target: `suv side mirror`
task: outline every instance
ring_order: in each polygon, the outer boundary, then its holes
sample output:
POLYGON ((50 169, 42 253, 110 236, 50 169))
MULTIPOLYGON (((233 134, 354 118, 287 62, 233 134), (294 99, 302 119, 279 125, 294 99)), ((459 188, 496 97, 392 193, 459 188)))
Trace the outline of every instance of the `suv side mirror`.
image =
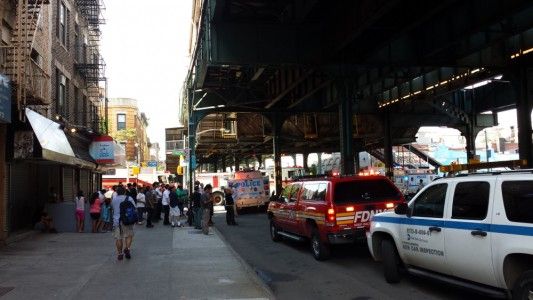
POLYGON ((402 215, 407 215, 409 208, 407 203, 403 202, 403 203, 398 204, 394 210, 395 214, 402 215))

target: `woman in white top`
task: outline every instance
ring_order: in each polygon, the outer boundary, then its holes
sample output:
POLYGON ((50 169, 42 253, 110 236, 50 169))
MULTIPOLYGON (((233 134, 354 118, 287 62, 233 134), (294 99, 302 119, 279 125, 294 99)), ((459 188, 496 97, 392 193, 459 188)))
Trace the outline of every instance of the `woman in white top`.
POLYGON ((78 191, 77 195, 75 199, 76 207, 76 213, 75 211, 77 230, 81 234, 84 230, 84 226, 85 206, 85 200, 84 195, 82 190, 78 191))
POLYGON ((138 224, 141 225, 143 224, 143 215, 145 211, 146 204, 146 200, 145 193, 144 189, 140 189, 138 193, 136 198, 137 202, 138 218, 138 224))

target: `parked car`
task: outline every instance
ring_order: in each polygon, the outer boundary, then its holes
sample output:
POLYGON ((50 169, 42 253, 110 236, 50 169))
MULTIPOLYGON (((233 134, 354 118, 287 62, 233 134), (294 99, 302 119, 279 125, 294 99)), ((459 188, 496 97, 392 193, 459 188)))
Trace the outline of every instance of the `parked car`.
POLYGON ((341 177, 337 176, 305 179, 287 185, 278 199, 270 202, 268 209, 268 216, 270 220, 270 233, 273 241, 278 241, 283 237, 298 240, 310 239, 312 253, 317 260, 324 260, 330 256, 330 244, 338 244, 353 243, 358 239, 362 240, 366 239, 365 233, 369 226, 369 220, 374 214, 394 208, 397 203, 406 203, 402 194, 390 180, 383 176, 357 176, 341 177))
POLYGON ((370 251, 375 260, 383 262, 384 275, 387 282, 394 283, 400 280, 402 267, 412 274, 427 276, 455 284, 476 289, 482 292, 495 295, 506 294, 514 299, 532 299, 533 293, 533 170, 528 170, 482 174, 472 174, 450 178, 439 179, 431 183, 423 189, 407 204, 399 204, 393 212, 380 213, 374 216, 367 236, 367 240, 370 251))

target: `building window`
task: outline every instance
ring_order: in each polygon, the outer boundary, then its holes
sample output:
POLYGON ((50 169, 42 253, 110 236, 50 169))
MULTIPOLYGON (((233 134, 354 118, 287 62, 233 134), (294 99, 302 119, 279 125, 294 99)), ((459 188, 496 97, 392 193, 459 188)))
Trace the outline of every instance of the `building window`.
POLYGON ((58 21, 57 19, 58 25, 58 37, 60 41, 64 46, 68 46, 67 42, 68 28, 68 19, 69 19, 68 15, 69 13, 65 5, 62 1, 59 6, 58 21))
POLYGON ((57 112, 60 114, 65 114, 66 112, 67 89, 67 79, 58 69, 57 72, 57 102, 56 104, 57 108, 57 112))
POLYGON ((82 104, 79 97, 79 93, 80 91, 78 87, 74 86, 74 121, 76 124, 80 124, 82 119, 81 112, 82 114, 82 110, 80 108, 81 104, 82 104))
POLYGON ((121 130, 126 129, 126 115, 124 114, 117 114, 117 130, 121 130))
POLYGON ((83 95, 82 112, 82 122, 83 126, 87 126, 87 114, 88 116, 87 108, 88 104, 87 103, 87 96, 83 95))

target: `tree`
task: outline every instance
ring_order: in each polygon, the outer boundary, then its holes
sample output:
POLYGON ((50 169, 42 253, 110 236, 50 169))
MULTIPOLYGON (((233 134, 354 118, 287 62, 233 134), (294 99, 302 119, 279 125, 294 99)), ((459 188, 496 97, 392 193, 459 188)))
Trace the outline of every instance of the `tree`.
POLYGON ((136 132, 136 130, 131 128, 126 129, 120 130, 111 135, 117 142, 123 142, 130 141, 135 139, 137 135, 136 132))

